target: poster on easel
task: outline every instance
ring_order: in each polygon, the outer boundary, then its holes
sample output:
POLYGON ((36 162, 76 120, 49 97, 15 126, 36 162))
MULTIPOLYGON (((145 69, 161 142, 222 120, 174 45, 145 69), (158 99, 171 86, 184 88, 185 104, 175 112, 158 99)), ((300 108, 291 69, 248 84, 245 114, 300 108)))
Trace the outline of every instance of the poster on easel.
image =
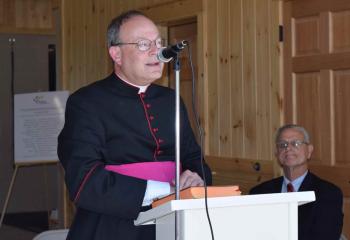
POLYGON ((58 162, 57 149, 57 138, 64 125, 64 118, 66 101, 69 95, 68 91, 53 91, 51 92, 43 92, 19 94, 15 94, 14 99, 14 158, 15 164, 25 163, 23 164, 42 162, 58 162))

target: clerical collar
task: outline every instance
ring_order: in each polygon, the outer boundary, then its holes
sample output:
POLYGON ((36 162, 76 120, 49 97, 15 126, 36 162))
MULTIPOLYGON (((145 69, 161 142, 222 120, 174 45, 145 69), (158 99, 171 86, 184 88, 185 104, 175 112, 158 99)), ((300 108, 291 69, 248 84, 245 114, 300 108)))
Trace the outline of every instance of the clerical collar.
POLYGON ((117 77, 126 83, 137 88, 139 88, 138 94, 146 92, 147 89, 150 84, 149 84, 145 86, 141 86, 128 82, 130 81, 125 80, 122 78, 117 74, 115 75, 119 76, 117 77))

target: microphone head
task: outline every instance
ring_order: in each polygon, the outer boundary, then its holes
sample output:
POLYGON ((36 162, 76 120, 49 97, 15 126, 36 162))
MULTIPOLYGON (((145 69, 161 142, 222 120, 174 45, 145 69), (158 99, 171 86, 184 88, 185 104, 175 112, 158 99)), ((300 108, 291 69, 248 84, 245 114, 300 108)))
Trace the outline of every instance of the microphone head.
POLYGON ((165 63, 169 62, 174 58, 170 57, 172 58, 167 58, 163 55, 163 51, 168 48, 164 47, 163 47, 159 49, 157 53, 157 58, 160 62, 164 62, 165 63))

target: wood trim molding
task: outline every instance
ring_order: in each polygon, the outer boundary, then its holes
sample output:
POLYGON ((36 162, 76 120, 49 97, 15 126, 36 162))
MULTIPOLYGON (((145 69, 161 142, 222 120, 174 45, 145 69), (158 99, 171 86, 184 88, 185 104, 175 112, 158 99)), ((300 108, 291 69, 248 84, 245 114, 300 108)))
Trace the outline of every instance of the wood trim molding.
POLYGON ((152 17, 152 20, 158 23, 165 22, 169 22, 169 21, 192 17, 196 15, 203 10, 203 5, 202 0, 183 0, 179 1, 171 2, 165 4, 153 5, 143 8, 138 9, 148 16, 152 17))
POLYGON ((237 158, 233 158, 214 156, 206 156, 205 159, 207 163, 210 167, 212 171, 213 185, 238 185, 243 194, 248 194, 250 189, 254 186, 260 183, 271 179, 275 176, 274 171, 274 161, 264 160, 247 159, 237 158))
POLYGON ((27 28, 18 28, 12 27, 0 26, 0 33, 20 34, 30 34, 47 35, 54 35, 56 34, 55 29, 51 28, 50 29, 34 28, 31 29, 27 28))
POLYGON ((350 68, 350 53, 334 53, 332 54, 320 54, 311 56, 307 56, 295 57, 292 60, 292 67, 295 73, 296 72, 304 72, 319 71, 319 69, 346 69, 350 68))

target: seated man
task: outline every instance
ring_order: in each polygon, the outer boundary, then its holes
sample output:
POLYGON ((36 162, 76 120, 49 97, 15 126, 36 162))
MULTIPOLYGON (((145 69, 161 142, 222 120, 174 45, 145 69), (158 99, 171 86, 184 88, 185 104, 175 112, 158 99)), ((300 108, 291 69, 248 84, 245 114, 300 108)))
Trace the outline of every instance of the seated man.
POLYGON ((314 191, 316 196, 316 201, 303 205, 299 206, 298 217, 298 230, 299 240, 339 240, 342 231, 343 219, 342 204, 343 198, 341 190, 333 184, 319 178, 308 170, 308 163, 313 151, 313 146, 310 142, 309 135, 303 127, 296 125, 286 125, 278 129, 276 136, 276 151, 275 153, 279 163, 283 169, 285 175, 260 184, 251 189, 250 194, 260 194, 299 191, 314 191))

